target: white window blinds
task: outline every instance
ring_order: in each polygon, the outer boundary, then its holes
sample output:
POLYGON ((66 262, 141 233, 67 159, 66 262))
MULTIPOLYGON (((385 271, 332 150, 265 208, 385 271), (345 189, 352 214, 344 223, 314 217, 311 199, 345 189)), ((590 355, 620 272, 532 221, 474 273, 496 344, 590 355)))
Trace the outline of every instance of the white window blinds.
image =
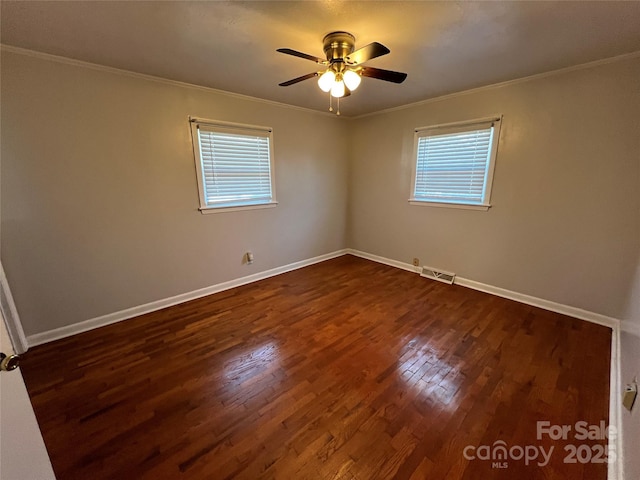
POLYGON ((488 206, 494 157, 496 152, 495 129, 499 119, 493 121, 432 128, 416 131, 416 162, 413 201, 463 204, 488 206))
POLYGON ((270 129, 231 127, 220 125, 200 124, 196 125, 194 140, 197 145, 199 160, 198 169, 202 208, 219 208, 274 203, 272 175, 272 150, 270 129))

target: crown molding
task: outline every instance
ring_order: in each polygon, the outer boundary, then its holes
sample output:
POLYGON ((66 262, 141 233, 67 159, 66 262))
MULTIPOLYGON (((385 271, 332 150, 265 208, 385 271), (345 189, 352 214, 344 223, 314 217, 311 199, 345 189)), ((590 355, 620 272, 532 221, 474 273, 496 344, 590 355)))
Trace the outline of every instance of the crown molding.
POLYGON ((628 53, 536 74, 439 96, 428 98, 423 100, 355 116, 340 115, 339 117, 331 113, 251 96, 165 78, 102 65, 84 61, 0 43, 0 51, 38 58, 64 64, 75 66, 152 81, 159 83, 187 88, 223 95, 233 98, 253 101, 274 106, 312 113, 342 120, 349 121, 402 110, 458 97, 549 77, 632 59, 640 57, 640 50, 628 53))
POLYGON ((131 71, 56 55, 4 44, 0 44, 0 51, 41 59, 68 65, 82 67, 90 69, 134 78, 142 79, 159 83, 223 95, 228 97, 251 101, 320 115, 336 119, 336 115, 330 113, 308 108, 265 99, 218 89, 165 78, 152 75, 139 73, 131 71))
POLYGON ((568 73, 632 59, 640 58, 640 50, 632 52, 589 62, 531 75, 501 82, 443 95, 429 98, 427 99, 381 110, 356 116, 350 117, 353 120, 359 119, 402 110, 454 98, 508 86, 568 73))

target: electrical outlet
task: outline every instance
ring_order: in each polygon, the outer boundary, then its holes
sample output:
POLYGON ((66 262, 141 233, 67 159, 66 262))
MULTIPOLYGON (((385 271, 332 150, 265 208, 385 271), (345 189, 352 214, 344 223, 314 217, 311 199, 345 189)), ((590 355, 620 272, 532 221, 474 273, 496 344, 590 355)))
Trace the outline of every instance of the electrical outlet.
POLYGON ((413 258, 413 265, 417 267, 420 263, 419 258, 413 258))
POLYGON ((636 383, 634 383, 626 385, 623 397, 623 405, 627 410, 632 411, 638 392, 638 387, 636 383))

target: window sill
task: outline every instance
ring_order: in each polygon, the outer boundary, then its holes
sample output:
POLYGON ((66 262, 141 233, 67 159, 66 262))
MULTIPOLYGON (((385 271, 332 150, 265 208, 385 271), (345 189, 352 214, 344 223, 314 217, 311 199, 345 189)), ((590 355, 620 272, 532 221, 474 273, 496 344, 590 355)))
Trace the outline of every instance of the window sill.
POLYGON ((444 208, 451 208, 473 210, 477 210, 486 211, 492 206, 490 205, 466 204, 460 203, 434 202, 422 201, 413 199, 409 199, 410 205, 421 206, 426 206, 444 208))
POLYGON ((278 202, 272 201, 273 202, 255 204, 243 205, 215 206, 201 207, 199 209, 202 214, 206 214, 223 213, 237 211, 259 209, 272 208, 277 206, 278 202))

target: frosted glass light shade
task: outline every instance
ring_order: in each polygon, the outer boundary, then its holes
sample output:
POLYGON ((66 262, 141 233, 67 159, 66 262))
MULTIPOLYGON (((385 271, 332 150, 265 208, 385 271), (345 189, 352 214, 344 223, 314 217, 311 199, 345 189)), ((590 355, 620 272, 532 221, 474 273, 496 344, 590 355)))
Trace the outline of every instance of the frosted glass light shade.
POLYGON ((332 88, 334 84, 335 77, 335 73, 331 70, 327 70, 320 76, 318 80, 318 84, 321 90, 325 92, 329 92, 332 88))
POLYGON ((344 83, 342 80, 335 82, 331 88, 331 95, 338 98, 344 96, 345 92, 345 85, 344 83))
POLYGON ((361 79, 360 75, 354 71, 348 69, 343 75, 343 79, 346 86, 349 90, 354 91, 360 85, 361 79))

